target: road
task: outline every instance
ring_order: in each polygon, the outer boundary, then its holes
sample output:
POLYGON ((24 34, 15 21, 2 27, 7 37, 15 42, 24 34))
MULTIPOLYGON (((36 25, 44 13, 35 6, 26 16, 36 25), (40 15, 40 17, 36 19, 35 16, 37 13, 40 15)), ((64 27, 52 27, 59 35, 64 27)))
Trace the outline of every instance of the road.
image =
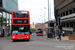
POLYGON ((27 41, 21 41, 11 42, 13 41, 9 38, 11 37, 8 37, 0 38, 0 50, 67 50, 65 49, 70 50, 75 50, 75 41, 62 41, 48 40, 46 39, 42 36, 38 36, 34 35, 36 36, 31 36, 31 38, 29 42, 27 41))

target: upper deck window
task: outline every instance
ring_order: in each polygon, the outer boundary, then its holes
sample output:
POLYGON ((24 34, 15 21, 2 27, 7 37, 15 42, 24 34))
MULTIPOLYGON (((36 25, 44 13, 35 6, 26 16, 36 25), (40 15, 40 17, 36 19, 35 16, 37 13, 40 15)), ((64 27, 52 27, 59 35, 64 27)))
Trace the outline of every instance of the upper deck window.
POLYGON ((15 11, 13 14, 13 18, 28 18, 28 12, 24 11, 15 11))
POLYGON ((2 0, 0 0, 0 7, 2 7, 2 0))

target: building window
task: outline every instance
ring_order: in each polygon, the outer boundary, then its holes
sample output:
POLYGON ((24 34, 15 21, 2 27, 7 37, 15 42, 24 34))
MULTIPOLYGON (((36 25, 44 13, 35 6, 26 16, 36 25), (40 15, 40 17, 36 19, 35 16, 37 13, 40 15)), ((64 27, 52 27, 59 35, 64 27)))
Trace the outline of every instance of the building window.
POLYGON ((74 23, 74 28, 75 26, 75 21, 74 23))
POLYGON ((62 28, 63 27, 63 23, 61 23, 62 28))
POLYGON ((69 23, 67 21, 66 26, 67 27, 69 27, 69 23))
POLYGON ((10 20, 12 16, 10 13, 10 20))
POLYGON ((74 14, 75 12, 75 7, 74 9, 74 14))
POLYGON ((6 14, 7 13, 3 12, 3 18, 6 18, 6 14))
POLYGON ((72 14, 72 10, 69 10, 69 14, 72 14))
POLYGON ((65 23, 62 23, 62 27, 65 27, 65 23))
POLYGON ((0 18, 2 16, 2 12, 0 12, 0 18))
POLYGON ((65 13, 63 13, 63 16, 65 16, 65 13))
POLYGON ((68 15, 68 11, 66 11, 66 15, 68 15))
POLYGON ((73 27, 73 22, 70 22, 70 27, 73 27))
POLYGON ((9 19, 9 13, 7 13, 7 19, 9 19))
POLYGON ((50 23, 50 27, 54 27, 54 23, 50 23))
POLYGON ((62 13, 61 16, 62 18, 62 13))
POLYGON ((2 0, 0 0, 0 7, 2 7, 2 0))
POLYGON ((60 16, 58 13, 58 18, 60 16))

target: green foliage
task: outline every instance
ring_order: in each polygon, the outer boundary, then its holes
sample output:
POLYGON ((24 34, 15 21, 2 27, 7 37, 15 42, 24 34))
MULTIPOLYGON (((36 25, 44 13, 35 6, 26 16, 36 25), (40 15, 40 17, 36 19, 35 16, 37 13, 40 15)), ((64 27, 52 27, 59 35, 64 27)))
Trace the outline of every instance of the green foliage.
POLYGON ((10 23, 6 23, 6 21, 5 17, 4 19, 2 15, 0 18, 1 27, 3 25, 4 25, 8 27, 7 31, 11 30, 10 29, 10 25, 9 24, 8 26, 6 25, 10 23), (5 23, 3 23, 4 21, 5 23))
POLYGON ((34 21, 33 24, 34 26, 34 21))
POLYGON ((7 25, 5 17, 4 19, 2 15, 0 18, 0 21, 1 25, 5 25, 6 26, 7 25), (6 23, 3 23, 4 22, 6 23))
POLYGON ((36 31, 36 29, 34 28, 32 29, 31 27, 30 31, 36 31))

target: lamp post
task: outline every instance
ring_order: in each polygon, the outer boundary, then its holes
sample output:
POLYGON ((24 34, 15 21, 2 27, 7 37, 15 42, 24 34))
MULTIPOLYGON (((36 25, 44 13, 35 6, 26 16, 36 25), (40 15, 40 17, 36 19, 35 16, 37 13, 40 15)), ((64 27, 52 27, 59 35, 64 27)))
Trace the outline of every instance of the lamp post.
MULTIPOLYGON (((48 1, 48 22, 49 20, 49 0, 48 1)), ((49 25, 49 30, 48 30, 50 34, 50 23, 48 23, 49 25)))
MULTIPOLYGON (((44 13, 44 24, 45 22, 45 11, 44 13)), ((43 8, 46 9, 46 7, 43 8)))
MULTIPOLYGON (((48 9, 45 6, 44 9, 47 9, 48 10, 48 21, 50 21, 51 18, 51 5, 50 5, 50 9, 49 9, 49 0, 48 0, 48 9), (50 12, 50 13, 49 12, 50 12), (49 15, 50 14, 50 15, 49 15)), ((50 33, 50 23, 48 22, 49 27, 48 28, 49 30, 48 30, 48 33, 50 33)))
MULTIPOLYGON (((45 22, 45 11, 44 13, 44 24, 45 22)), ((44 9, 45 9, 45 8, 44 7, 44 9)))
POLYGON ((43 17, 42 15, 39 16, 42 16, 41 18, 42 20, 42 24, 43 22, 43 17))
POLYGON ((49 20, 49 0, 48 1, 48 22, 49 20))
POLYGON ((40 22, 40 17, 39 19, 39 24, 40 22))

